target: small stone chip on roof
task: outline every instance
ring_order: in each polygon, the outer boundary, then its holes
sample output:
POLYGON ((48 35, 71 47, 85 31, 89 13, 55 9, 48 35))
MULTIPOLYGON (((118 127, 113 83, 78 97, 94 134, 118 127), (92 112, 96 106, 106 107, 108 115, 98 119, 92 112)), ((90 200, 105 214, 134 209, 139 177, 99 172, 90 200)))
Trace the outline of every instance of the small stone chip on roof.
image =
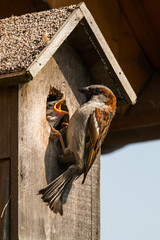
POLYGON ((76 5, 72 5, 68 7, 64 7, 57 9, 51 9, 51 10, 27 14, 20 16, 13 16, 9 18, 3 19, 0 20, 0 75, 26 70, 35 59, 46 46, 51 39, 60 28, 76 7, 76 5))

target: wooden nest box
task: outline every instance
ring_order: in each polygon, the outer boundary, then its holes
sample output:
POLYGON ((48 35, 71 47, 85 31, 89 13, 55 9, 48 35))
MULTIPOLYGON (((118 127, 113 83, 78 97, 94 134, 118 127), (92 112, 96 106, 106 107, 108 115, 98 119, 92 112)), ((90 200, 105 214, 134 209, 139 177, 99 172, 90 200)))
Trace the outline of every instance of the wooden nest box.
POLYGON ((64 204, 64 213, 62 217, 51 212, 37 193, 42 188, 58 174, 63 170, 57 164, 57 154, 60 149, 59 140, 50 141, 50 128, 46 119, 46 105, 48 96, 56 100, 62 97, 66 98, 66 105, 71 116, 84 99, 76 90, 81 87, 96 83, 105 85, 112 89, 116 96, 119 104, 135 103, 136 96, 124 74, 114 57, 93 18, 84 3, 78 5, 15 17, 0 20, 1 24, 1 51, 0 56, 1 60, 0 73, 0 171, 0 211, 2 211, 9 198, 9 203, 0 221, 0 239, 27 239, 59 239, 99 239, 99 158, 96 162, 90 172, 84 185, 81 184, 82 178, 78 179, 73 185, 66 204, 64 204))

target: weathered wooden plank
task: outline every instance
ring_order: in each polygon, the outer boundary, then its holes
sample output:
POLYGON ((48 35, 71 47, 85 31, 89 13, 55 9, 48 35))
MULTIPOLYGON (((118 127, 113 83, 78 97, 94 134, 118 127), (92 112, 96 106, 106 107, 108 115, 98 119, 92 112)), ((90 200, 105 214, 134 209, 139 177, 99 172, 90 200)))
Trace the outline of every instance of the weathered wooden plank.
POLYGON ((0 159, 8 158, 10 155, 10 139, 9 141, 10 133, 10 92, 9 88, 0 88, 0 159))
POLYGON ((18 86, 14 86, 10 88, 10 102, 11 126, 10 141, 11 147, 10 151, 11 165, 11 184, 10 189, 11 193, 11 198, 10 207, 11 205, 10 212, 11 225, 10 234, 10 240, 13 240, 18 239, 18 86))
POLYGON ((10 195, 9 191, 10 175, 10 160, 8 159, 4 159, 6 160, 0 160, 0 239, 3 240, 9 240, 9 203, 5 209, 5 211, 3 211, 5 206, 9 199, 9 195, 10 195), (3 215, 2 213, 3 212, 3 215))

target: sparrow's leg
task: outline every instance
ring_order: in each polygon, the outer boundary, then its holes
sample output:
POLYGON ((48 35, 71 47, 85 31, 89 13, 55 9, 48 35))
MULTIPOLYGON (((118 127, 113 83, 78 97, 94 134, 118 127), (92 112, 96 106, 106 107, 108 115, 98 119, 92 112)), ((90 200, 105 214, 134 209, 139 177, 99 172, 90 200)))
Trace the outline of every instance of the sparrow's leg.
POLYGON ((67 126, 68 128, 68 123, 66 122, 62 122, 61 126, 62 125, 63 126, 67 126))
POLYGON ((59 140, 60 140, 63 152, 64 152, 65 146, 62 136, 62 135, 59 131, 54 128, 53 127, 53 126, 49 124, 51 128, 51 130, 54 132, 51 134, 58 136, 59 140))

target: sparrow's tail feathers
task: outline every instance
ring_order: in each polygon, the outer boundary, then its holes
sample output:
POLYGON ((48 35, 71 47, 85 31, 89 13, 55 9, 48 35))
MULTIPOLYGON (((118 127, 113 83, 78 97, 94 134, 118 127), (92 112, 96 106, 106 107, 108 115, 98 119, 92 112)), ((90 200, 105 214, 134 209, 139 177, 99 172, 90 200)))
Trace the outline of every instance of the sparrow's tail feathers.
POLYGON ((63 216, 63 209, 61 199, 61 197, 68 185, 72 183, 75 179, 79 177, 81 173, 79 169, 78 169, 76 165, 72 165, 63 173, 53 181, 45 188, 40 190, 38 194, 42 194, 42 198, 44 202, 47 202, 51 210, 55 213, 59 212, 61 216, 62 214, 63 216))

